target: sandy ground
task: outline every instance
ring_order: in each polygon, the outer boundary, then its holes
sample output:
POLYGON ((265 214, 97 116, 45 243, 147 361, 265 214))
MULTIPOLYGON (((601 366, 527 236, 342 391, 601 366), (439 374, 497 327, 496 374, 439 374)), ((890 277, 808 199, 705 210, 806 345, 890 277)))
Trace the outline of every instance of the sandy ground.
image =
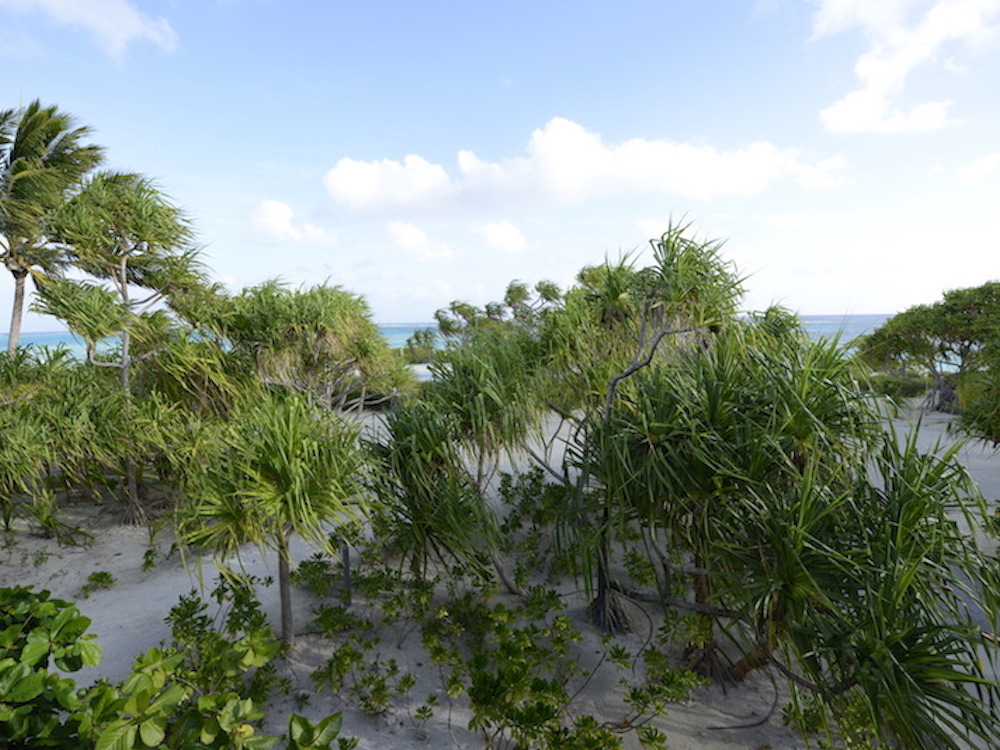
MULTIPOLYGON (((170 637, 165 615, 181 596, 200 586, 196 570, 186 570, 176 555, 167 555, 170 544, 167 532, 156 539, 156 565, 143 571, 144 554, 151 548, 148 530, 119 526, 117 508, 79 501, 68 509, 67 520, 94 535, 87 547, 61 547, 22 530, 0 548, 0 585, 29 585, 50 590, 54 597, 75 601, 89 618, 105 653, 101 666, 76 674, 79 684, 86 684, 102 675, 118 681, 128 674, 133 657, 170 637), (88 575, 98 571, 110 572, 116 583, 83 596, 88 575)), ((414 714, 430 690, 441 691, 440 678, 421 647, 419 632, 402 639, 388 634, 372 654, 383 660, 395 658, 403 671, 414 672, 418 685, 386 714, 374 718, 363 713, 348 699, 315 690, 308 674, 329 655, 330 642, 303 632, 282 671, 292 682, 291 694, 276 699, 269 708, 268 730, 281 734, 287 712, 295 711, 316 719, 337 711, 344 711, 343 735, 358 737, 360 748, 421 748, 482 747, 482 738, 467 729, 469 714, 460 701, 443 701, 430 721, 419 727, 414 714), (296 696, 309 695, 305 706, 296 704, 296 696)), ((781 708, 788 698, 780 682, 764 671, 725 691, 716 685, 696 689, 692 702, 673 706, 666 717, 656 721, 674 750, 702 748, 803 748, 803 742, 781 723, 781 708)), ((618 671, 606 664, 600 667, 578 697, 573 710, 617 723, 627 712, 617 696, 618 671)), ((1000 457, 989 447, 970 442, 958 454, 990 502, 1000 498, 1000 457)), ((595 662, 602 647, 587 623, 581 598, 569 602, 567 613, 585 635, 578 656, 582 665, 595 662)), ((955 441, 947 432, 948 419, 938 415, 924 415, 920 443, 927 449, 955 441)), ((249 571, 258 576, 276 576, 276 562, 249 551, 244 561, 249 571)), ((313 602, 305 591, 295 591, 299 632, 306 630, 313 602)), ((277 586, 262 589, 260 597, 274 625, 278 624, 277 586)), ((619 642, 635 651, 647 635, 638 616, 637 632, 619 638, 619 642)), ((204 582, 210 587, 216 577, 214 567, 208 562, 203 569, 204 582)), ((302 546, 295 550, 299 560, 312 552, 302 546)), ((906 429, 913 417, 899 418, 899 427, 906 429)), ((628 747, 638 747, 634 735, 626 741, 628 747)))

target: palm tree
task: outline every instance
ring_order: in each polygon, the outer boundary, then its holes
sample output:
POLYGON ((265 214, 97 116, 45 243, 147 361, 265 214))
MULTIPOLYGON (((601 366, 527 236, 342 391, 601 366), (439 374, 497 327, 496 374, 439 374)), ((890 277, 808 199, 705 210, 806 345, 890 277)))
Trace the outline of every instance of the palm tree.
POLYGON ((14 278, 15 290, 7 351, 12 352, 18 348, 23 313, 26 277, 51 270, 61 261, 61 253, 47 242, 44 224, 49 213, 64 201, 67 194, 87 172, 99 163, 103 155, 101 147, 82 143, 91 133, 87 127, 75 127, 71 116, 52 107, 43 107, 37 99, 25 107, 0 111, 0 257, 14 278))

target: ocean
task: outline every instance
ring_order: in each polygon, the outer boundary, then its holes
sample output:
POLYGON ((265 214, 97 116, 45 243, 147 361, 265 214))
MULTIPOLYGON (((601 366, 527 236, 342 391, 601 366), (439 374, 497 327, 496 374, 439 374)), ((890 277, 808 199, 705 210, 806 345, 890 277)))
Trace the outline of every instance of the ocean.
MULTIPOLYGON (((814 339, 838 336, 841 342, 848 343, 857 337, 871 332, 891 316, 883 314, 866 314, 862 315, 805 315, 800 317, 809 336, 814 339)), ((84 356, 84 343, 68 332, 22 332, 21 339, 22 346, 28 345, 54 347, 63 346, 80 359, 84 356)), ((416 330, 424 328, 436 328, 434 323, 382 324, 379 329, 392 348, 403 347, 416 330)), ((0 334, 0 351, 6 351, 8 334, 0 334)))

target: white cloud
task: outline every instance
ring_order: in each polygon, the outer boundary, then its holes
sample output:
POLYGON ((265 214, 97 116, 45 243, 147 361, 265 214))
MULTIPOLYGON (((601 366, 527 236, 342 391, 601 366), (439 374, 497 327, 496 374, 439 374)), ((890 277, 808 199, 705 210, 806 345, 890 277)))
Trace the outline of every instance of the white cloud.
POLYGON ((953 56, 939 63, 937 58, 945 44, 957 42, 975 45, 990 37, 995 31, 1000 9, 1000 0, 935 0, 911 23, 911 17, 929 4, 924 0, 818 0, 819 7, 814 18, 814 36, 818 38, 857 29, 861 30, 869 40, 869 48, 857 61, 854 68, 860 87, 822 111, 820 117, 827 129, 836 132, 868 132, 889 133, 934 131, 960 122, 950 115, 953 102, 945 100, 922 102, 904 111, 896 103, 914 70, 923 65, 937 64, 949 71, 966 70, 953 56))
POLYGON ((519 229, 508 221, 486 223, 478 226, 475 230, 491 248, 505 252, 515 253, 523 251, 527 245, 526 239, 519 229))
POLYGON ((420 156, 410 155, 405 157, 402 163, 389 159, 367 162, 346 158, 342 159, 325 175, 324 184, 334 199, 355 209, 365 209, 408 204, 438 197, 448 192, 450 188, 448 175, 441 165, 432 164, 420 156))
POLYGON ((283 202, 261 199, 251 220, 252 226, 270 239, 288 243, 305 243, 321 245, 332 245, 337 243, 336 237, 323 229, 307 223, 296 224, 294 210, 283 202))
POLYGON ((778 181, 788 179, 807 187, 827 187, 838 183, 841 163, 833 161, 813 165, 806 163, 795 149, 781 149, 771 143, 757 142, 730 151, 666 140, 631 139, 619 145, 607 145, 599 135, 570 120, 556 117, 533 133, 527 148, 529 157, 510 159, 498 164, 479 161, 472 152, 459 153, 459 166, 470 185, 492 183, 516 190, 542 191, 549 199, 562 204, 577 204, 593 198, 630 192, 653 192, 707 199, 730 195, 758 195, 778 181))
POLYGON ((649 239, 653 239, 661 237, 670 227, 670 220, 662 218, 649 218, 636 221, 636 229, 639 235, 649 239))
POLYGON ((837 34, 859 26, 866 30, 885 30, 894 28, 903 23, 914 7, 920 4, 919 0, 842 0, 818 0, 819 9, 814 17, 814 33, 818 36, 837 34))
POLYGON ((825 188, 842 184, 843 159, 837 158, 811 163, 796 149, 783 149, 765 141, 727 150, 666 140, 633 139, 617 145, 606 143, 601 136, 570 120, 557 117, 532 133, 524 155, 495 162, 484 161, 468 150, 457 152, 457 175, 452 179, 443 167, 411 154, 401 162, 385 159, 369 162, 343 158, 326 174, 325 183, 333 199, 355 210, 391 213, 402 208, 428 208, 475 203, 496 209, 505 206, 577 205, 603 197, 646 192, 663 193, 688 198, 712 199, 722 196, 757 195, 783 180, 808 188, 825 188))
POLYGON ((809 226, 809 220, 806 216, 795 214, 770 214, 760 217, 761 221, 768 227, 781 232, 804 232, 809 226))
POLYGON ((1000 174, 1000 153, 992 153, 977 159, 960 170, 960 175, 965 182, 976 183, 982 182, 995 175, 1000 174))
POLYGON ((57 23, 84 28, 93 34, 111 56, 121 59, 128 44, 137 40, 147 40, 168 51, 176 48, 177 38, 167 19, 160 17, 153 18, 141 12, 134 3, 124 0, 0 0, 0 8, 20 13, 41 12, 57 23))
POLYGON ((386 226, 386 230, 395 245, 401 250, 422 262, 442 262, 450 260, 454 257, 454 252, 449 246, 439 243, 432 243, 424 230, 412 224, 400 221, 391 221, 386 226))
POLYGON ((399 221, 393 221, 388 224, 386 228, 397 247, 410 250, 414 249, 418 249, 426 246, 428 239, 426 233, 421 229, 414 225, 399 221))

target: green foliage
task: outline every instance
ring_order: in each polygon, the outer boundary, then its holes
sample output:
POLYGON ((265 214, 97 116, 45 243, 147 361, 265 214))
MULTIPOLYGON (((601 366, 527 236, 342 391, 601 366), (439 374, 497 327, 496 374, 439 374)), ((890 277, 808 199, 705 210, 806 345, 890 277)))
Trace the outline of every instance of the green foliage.
POLYGON ((491 605, 472 593, 446 603, 435 618, 424 624, 424 642, 433 659, 450 669, 445 688, 451 696, 462 690, 467 693, 473 714, 469 728, 481 732, 488 747, 496 747, 511 743, 520 746, 547 746, 551 740, 567 737, 563 719, 571 699, 565 683, 579 672, 568 651, 580 636, 556 607, 544 616, 521 623, 521 613, 499 604, 491 605), (467 659, 460 656, 467 648, 469 652, 467 659))
POLYGON ((369 308, 362 298, 337 286, 320 285, 305 289, 290 290, 276 281, 269 281, 231 297, 218 294, 209 307, 209 313, 192 322, 209 336, 227 342, 235 356, 256 372, 264 383, 307 394, 312 401, 330 408, 351 408, 380 401, 413 388, 415 381, 401 358, 391 351, 371 319, 369 308))
POLYGON ((957 411, 955 390, 965 379, 989 368, 989 353, 1000 339, 1000 282, 991 281, 977 287, 945 291, 942 300, 930 305, 918 305, 897 314, 857 344, 859 357, 869 365, 879 370, 901 375, 910 370, 933 380, 932 407, 947 411, 957 411))
POLYGON ((355 427, 326 412, 311 408, 302 398, 273 396, 245 412, 217 442, 184 467, 184 481, 189 501, 177 514, 176 526, 181 543, 214 551, 221 569, 228 570, 222 560, 246 543, 277 552, 279 567, 279 587, 282 599, 282 638, 289 643, 293 637, 290 602, 290 558, 287 539, 293 532, 320 549, 329 549, 327 524, 342 525, 356 516, 355 482, 360 460, 355 427))
POLYGON ((874 393, 887 396, 896 399, 912 398, 926 393, 931 384, 926 378, 922 379, 915 373, 898 375, 887 373, 875 373, 868 380, 868 386, 874 393))
POLYGON ((293 714, 289 717, 288 750, 327 750, 333 741, 338 736, 342 726, 342 714, 334 714, 326 717, 314 725, 303 717, 293 714))
POLYGON ((93 356, 98 343, 110 338, 123 328, 125 321, 125 312, 118 303, 115 293, 97 284, 65 279, 51 279, 40 288, 33 307, 34 312, 51 315, 64 322, 71 331, 82 338, 93 356))
POLYGON ((88 128, 76 126, 72 117, 53 106, 45 107, 37 99, 26 106, 0 111, 0 260, 13 275, 15 284, 14 306, 7 352, 13 354, 18 347, 26 277, 31 274, 37 281, 57 269, 66 259, 48 242, 48 221, 52 213, 66 198, 82 177, 102 160, 102 149, 83 142, 91 134, 88 128))
POLYGON ((176 669, 179 676, 205 693, 236 693, 262 705, 275 691, 283 689, 272 661, 287 652, 287 647, 275 635, 268 625, 255 592, 256 586, 266 583, 253 578, 234 582, 221 576, 210 595, 219 609, 213 618, 206 613, 210 605, 193 590, 171 609, 167 619, 171 626, 172 646, 185 656, 176 669))
POLYGON ((4 437, 0 447, 0 512, 5 530, 10 530, 15 516, 20 507, 16 497, 22 493, 33 495, 39 491, 38 485, 41 473, 46 464, 54 457, 44 421, 26 409, 9 407, 0 410, 0 424, 4 437))
POLYGON ((437 332, 431 328, 416 329, 407 340, 404 352, 409 364, 420 364, 430 362, 437 350, 438 338, 437 332))
MULTIPOLYGON (((96 666, 100 660, 100 649, 86 630, 90 622, 74 605, 49 598, 49 593, 20 588, 0 590, 0 742, 10 749, 79 747, 97 750, 124 750, 158 747, 179 749, 262 750, 273 747, 279 738, 258 732, 254 725, 264 716, 251 699, 225 687, 242 688, 239 676, 251 668, 264 666, 269 657, 240 637, 228 645, 234 654, 205 656, 204 643, 206 629, 198 614, 182 634, 184 645, 198 644, 200 663, 192 670, 191 656, 175 649, 152 649, 137 658, 130 676, 115 686, 103 679, 89 689, 77 690, 74 680, 49 671, 50 663, 63 672, 75 672, 82 666, 96 666), (233 662, 223 681, 216 680, 219 664, 227 659, 233 662)), ((337 713, 314 725, 298 715, 289 717, 289 747, 327 749, 341 729, 341 717, 337 713)), ((250 614, 230 614, 227 626, 241 627, 257 616, 250 614)))
POLYGON ((345 692, 365 714, 382 715, 388 712, 395 701, 409 693, 417 681, 412 674, 402 672, 395 658, 381 662, 378 658, 371 660, 366 658, 381 640, 373 634, 373 623, 354 615, 343 607, 320 606, 313 623, 324 636, 338 641, 325 662, 312 672, 311 677, 318 691, 327 688, 336 693, 345 692))
POLYGON ((485 575, 489 562, 483 555, 483 544, 496 545, 495 521, 481 500, 471 477, 463 466, 458 445, 457 421, 425 401, 406 401, 384 415, 380 433, 365 442, 371 459, 366 482, 377 500, 372 507, 372 523, 376 538, 389 554, 399 554, 401 563, 423 579, 432 560, 444 565, 456 563, 480 575, 485 575))
POLYGON ((205 283, 196 252, 190 248, 192 232, 184 217, 146 177, 129 173, 102 172, 89 179, 81 190, 55 212, 48 225, 49 233, 64 245, 65 251, 76 267, 99 280, 111 282, 111 289, 64 278, 40 288, 39 311, 55 315, 87 342, 88 360, 95 361, 97 342, 116 334, 121 342, 118 359, 107 363, 119 367, 123 385, 127 390, 129 372, 133 364, 132 339, 146 351, 153 349, 162 337, 163 315, 150 312, 153 305, 171 294, 205 283), (143 289, 145 297, 132 298, 133 288, 143 289))
POLYGON ((567 518, 585 518, 587 513, 593 511, 574 489, 563 484, 546 482, 542 469, 536 466, 527 471, 515 474, 501 474, 498 492, 506 513, 500 527, 503 551, 518 561, 520 570, 546 574, 551 577, 561 574, 580 574, 579 559, 581 550, 573 547, 575 536, 561 533, 560 523, 567 518))
POLYGON ((334 565, 328 557, 321 552, 315 552, 311 557, 300 562, 298 566, 291 573, 292 582, 307 589, 317 598, 325 597, 332 589, 339 578, 334 571, 334 565))
POLYGON ((107 571, 95 571, 87 576, 87 582, 82 588, 80 593, 84 598, 88 598, 91 593, 100 589, 110 589, 116 582, 115 576, 107 571))

